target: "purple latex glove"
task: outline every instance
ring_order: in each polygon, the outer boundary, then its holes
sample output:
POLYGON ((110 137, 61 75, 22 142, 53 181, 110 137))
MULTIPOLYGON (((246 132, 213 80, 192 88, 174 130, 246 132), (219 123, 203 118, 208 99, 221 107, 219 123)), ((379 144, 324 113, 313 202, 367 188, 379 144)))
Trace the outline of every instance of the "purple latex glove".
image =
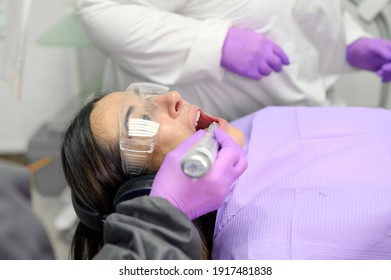
POLYGON ((391 79, 391 41, 381 39, 365 38, 361 38, 349 45, 347 49, 347 60, 352 66, 357 68, 376 72, 382 78, 383 82, 389 82, 391 79))
POLYGON ((378 75, 381 77, 383 82, 390 82, 391 80, 391 62, 383 65, 380 70, 377 71, 378 75))
POLYGON ((215 136, 221 148, 218 153, 214 164, 210 171, 203 177, 198 179, 193 179, 184 174, 180 166, 180 161, 194 143, 198 142, 205 133, 202 129, 185 141, 174 150, 166 155, 165 159, 154 180, 150 196, 165 198, 177 208, 183 212, 192 220, 200 216, 217 209, 223 204, 236 179, 242 174, 247 167, 247 161, 242 150, 233 140, 233 139, 220 129, 215 129, 215 136))
POLYGON ((264 36, 250 29, 230 28, 224 43, 222 54, 221 65, 228 70, 249 78, 256 80, 260 80, 262 77, 270 75, 273 71, 281 73, 283 65, 288 65, 290 64, 288 56, 285 53, 278 45, 264 36))

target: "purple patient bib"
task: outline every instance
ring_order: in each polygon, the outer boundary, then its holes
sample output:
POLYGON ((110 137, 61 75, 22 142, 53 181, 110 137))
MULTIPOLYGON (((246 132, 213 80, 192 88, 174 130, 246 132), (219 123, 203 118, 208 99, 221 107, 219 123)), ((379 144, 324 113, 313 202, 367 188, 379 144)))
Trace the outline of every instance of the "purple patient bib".
POLYGON ((215 232, 213 254, 213 259, 387 259, 391 259, 391 112, 383 109, 357 108, 268 107, 250 116, 231 123, 244 130, 247 140, 245 148, 248 155, 249 167, 237 182, 228 200, 218 212, 215 232))

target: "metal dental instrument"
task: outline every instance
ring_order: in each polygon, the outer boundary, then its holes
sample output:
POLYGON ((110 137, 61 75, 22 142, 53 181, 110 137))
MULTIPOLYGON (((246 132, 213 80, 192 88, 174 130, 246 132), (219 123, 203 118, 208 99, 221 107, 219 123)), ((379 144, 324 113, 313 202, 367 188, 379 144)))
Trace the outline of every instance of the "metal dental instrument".
POLYGON ((198 143, 194 145, 184 157, 181 162, 181 167, 184 173, 188 176, 192 178, 199 178, 205 175, 209 170, 212 166, 216 157, 218 149, 218 143, 214 137, 214 130, 219 126, 215 121, 209 126, 207 131, 203 137, 198 143))

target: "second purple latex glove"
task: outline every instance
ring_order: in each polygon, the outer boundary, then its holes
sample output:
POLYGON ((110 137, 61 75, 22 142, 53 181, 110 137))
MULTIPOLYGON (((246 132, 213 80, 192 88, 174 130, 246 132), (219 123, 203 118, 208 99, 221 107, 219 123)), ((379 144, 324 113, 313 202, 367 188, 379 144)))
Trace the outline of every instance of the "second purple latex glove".
POLYGON ((382 78, 383 82, 387 82, 391 81, 391 41, 383 39, 367 38, 361 38, 349 45, 347 49, 347 59, 351 66, 361 69, 372 71, 376 72, 382 78))
POLYGON ((269 75, 273 72, 281 72, 284 65, 290 65, 289 59, 285 52, 275 43, 264 36, 250 29, 244 29, 231 27, 229 30, 225 40, 222 52, 221 66, 222 66, 228 70, 238 74, 255 80, 259 80, 263 77, 269 75))
POLYGON ((221 148, 218 152, 216 159, 210 171, 204 177, 197 179, 193 179, 184 174, 180 166, 180 162, 192 145, 199 141, 205 132, 201 130, 185 141, 174 150, 167 154, 161 167, 155 177, 150 195, 156 197, 160 197, 166 199, 177 208, 183 212, 192 220, 207 213, 218 209, 224 202, 233 184, 240 175, 244 172, 247 167, 247 160, 244 155, 242 150, 223 130, 215 129, 215 136, 221 148))

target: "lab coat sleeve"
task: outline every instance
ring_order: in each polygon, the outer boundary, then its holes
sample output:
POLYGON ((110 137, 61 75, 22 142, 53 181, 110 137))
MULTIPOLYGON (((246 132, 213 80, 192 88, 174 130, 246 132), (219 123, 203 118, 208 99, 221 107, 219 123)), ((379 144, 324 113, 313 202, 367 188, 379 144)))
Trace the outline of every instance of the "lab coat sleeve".
POLYGON ((200 237, 195 227, 189 219, 180 211, 164 199, 145 196, 128 201, 123 202, 118 205, 116 213, 109 215, 104 224, 104 240, 105 244, 95 257, 94 259, 126 259, 143 260, 184 259, 201 259, 201 244, 200 237))
POLYGON ((151 81, 168 85, 192 83, 204 79, 222 80, 223 71, 220 65, 221 57, 221 52, 230 23, 224 20, 216 19, 199 20, 181 15, 180 11, 187 1, 181 0, 160 2, 159 7, 156 6, 159 1, 144 1, 86 0, 78 0, 77 11, 89 39, 105 54, 111 58, 121 67, 135 75, 151 81))
POLYGON ((364 37, 374 37, 372 34, 364 30, 364 28, 354 19, 352 15, 345 11, 343 16, 344 16, 345 31, 346 37, 346 41, 347 45, 349 45, 358 39, 364 37))

